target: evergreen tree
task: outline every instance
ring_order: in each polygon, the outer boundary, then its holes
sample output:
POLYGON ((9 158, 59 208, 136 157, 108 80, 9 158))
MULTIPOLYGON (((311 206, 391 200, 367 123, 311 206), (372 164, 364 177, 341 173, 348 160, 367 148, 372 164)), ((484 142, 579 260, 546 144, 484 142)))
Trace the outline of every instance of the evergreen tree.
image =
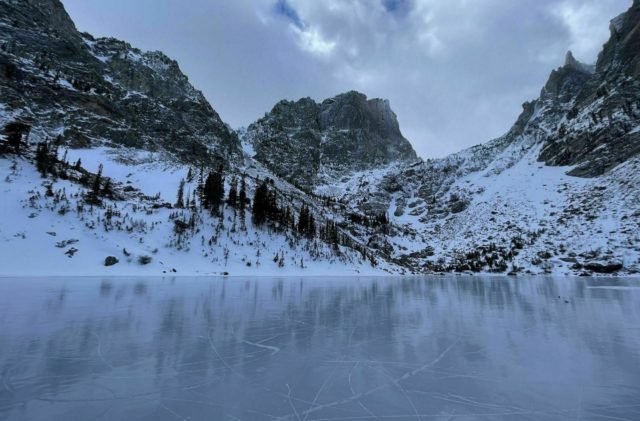
POLYGON ((98 168, 98 171, 94 180, 93 188, 93 192, 94 192, 99 195, 102 178, 103 165, 101 163, 98 168))
POLYGON ((297 225, 297 232, 306 238, 311 239, 315 237, 316 233, 316 228, 315 219, 309 208, 306 204, 303 204, 300 213, 297 225))
POLYGON ((307 238, 311 239, 315 237, 316 235, 316 228, 315 219, 312 213, 309 213, 307 225, 307 238))
POLYGON ((238 195, 239 206, 243 211, 247 204, 248 198, 247 199, 246 187, 246 183, 245 176, 243 175, 241 180, 239 196, 238 195))
POLYGON ((99 164, 98 171, 94 179, 92 190, 89 197, 92 202, 96 204, 100 202, 102 179, 103 164, 99 164))
POLYGON ((204 197, 205 207, 211 209, 214 214, 219 215, 220 213, 220 207, 222 206, 224 199, 224 183, 223 168, 221 165, 217 171, 209 173, 204 185, 204 197))
POLYGON ((237 183, 237 179, 234 177, 231 183, 229 193, 228 192, 227 204, 234 209, 238 207, 238 198, 237 183))
POLYGON ((239 215, 241 227, 242 230, 246 230, 246 219, 245 210, 247 203, 246 184, 245 177, 243 174, 240 185, 240 190, 238 198, 239 215))
POLYGON ((184 208, 184 189, 185 183, 184 179, 181 179, 179 185, 177 196, 176 205, 175 203, 176 208, 180 208, 180 209, 184 208))
POLYGON ((201 206, 205 206, 204 189, 204 171, 202 168, 199 173, 197 187, 195 193, 197 196, 200 202, 201 206))
POLYGON ((259 226, 264 224, 267 220, 267 216, 268 200, 269 192, 266 180, 264 180, 256 190, 254 196, 253 200, 252 215, 252 220, 255 225, 259 226))
POLYGON ((109 177, 105 177, 104 185, 101 192, 102 196, 107 197, 113 197, 114 192, 113 190, 113 186, 110 178, 109 177))
MULTIPOLYGON (((267 219, 277 223, 280 219, 280 210, 277 204, 277 191, 268 189, 267 198, 266 209, 267 219)), ((274 181, 269 180, 271 184, 274 181)))
POLYGON ((297 227, 297 230, 299 234, 304 236, 305 235, 307 230, 308 216, 308 212, 309 212, 307 207, 306 204, 303 204, 300 211, 297 227))
POLYGON ((35 157, 37 170, 38 170, 44 179, 47 175, 49 164, 49 147, 48 142, 42 142, 37 144, 35 157))
POLYGON ((29 125, 23 123, 17 122, 11 122, 4 127, 4 131, 7 138, 7 142, 9 146, 13 147, 14 151, 16 154, 20 153, 20 147, 22 142, 23 136, 28 135, 31 129, 29 125))
POLYGON ((196 211, 197 209, 197 192, 195 191, 194 190, 193 195, 190 204, 192 211, 196 211))

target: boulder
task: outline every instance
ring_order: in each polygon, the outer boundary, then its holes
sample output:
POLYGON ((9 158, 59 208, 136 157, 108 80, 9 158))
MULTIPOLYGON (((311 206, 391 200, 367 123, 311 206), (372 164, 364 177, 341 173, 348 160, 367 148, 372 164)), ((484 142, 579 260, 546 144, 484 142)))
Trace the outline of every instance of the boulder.
POLYGON ((116 257, 112 256, 107 256, 109 257, 106 257, 104 262, 104 266, 108 267, 113 266, 119 263, 119 261, 116 257))
POLYGON ((623 269, 623 264, 619 262, 589 262, 584 265, 584 268, 590 271, 600 274, 609 274, 616 273, 623 269))

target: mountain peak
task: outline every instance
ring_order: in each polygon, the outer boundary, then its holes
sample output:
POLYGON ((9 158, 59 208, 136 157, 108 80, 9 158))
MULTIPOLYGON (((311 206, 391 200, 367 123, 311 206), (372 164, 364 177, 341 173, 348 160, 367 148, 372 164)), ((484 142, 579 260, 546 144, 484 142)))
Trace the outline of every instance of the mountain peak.
POLYGON ((414 161, 417 156, 410 143, 401 133, 396 115, 391 109, 388 99, 368 99, 365 94, 355 91, 348 91, 318 103, 306 97, 296 102, 281 101, 263 118, 248 127, 246 138, 253 144, 257 159, 279 176, 296 182, 306 187, 311 187, 323 181, 319 179, 320 175, 329 173, 340 174, 383 167, 392 163, 414 161))
POLYGON ((565 62, 563 68, 574 70, 587 73, 593 73, 595 70, 595 66, 585 64, 579 61, 574 57, 573 53, 569 50, 565 57, 565 62))
POLYGON ((577 60, 574 57, 572 51, 569 50, 566 55, 565 60, 565 66, 575 66, 579 64, 577 60))
POLYGON ((31 20, 30 24, 51 28, 55 29, 57 34, 67 38, 72 38, 79 39, 75 25, 65 9, 63 4, 58 0, 10 0, 6 3, 16 8, 28 8, 31 20))

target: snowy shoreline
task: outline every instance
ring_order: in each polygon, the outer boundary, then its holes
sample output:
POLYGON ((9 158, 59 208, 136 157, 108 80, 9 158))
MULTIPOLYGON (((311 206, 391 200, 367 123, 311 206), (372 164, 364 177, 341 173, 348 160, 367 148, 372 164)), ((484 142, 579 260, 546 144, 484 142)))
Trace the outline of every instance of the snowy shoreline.
POLYGON ((238 278, 265 279, 282 278, 287 279, 302 278, 306 280, 321 279, 345 279, 376 278, 389 280, 393 279, 424 278, 440 277, 444 278, 465 279, 482 277, 483 278, 502 278, 513 279, 526 278, 545 279, 594 279, 598 280, 613 279, 620 279, 640 282, 640 274, 595 274, 588 276, 583 276, 571 274, 565 275, 522 274, 512 275, 500 273, 444 273, 422 274, 374 274, 332 273, 328 275, 320 273, 294 273, 284 274, 275 272, 266 274, 247 273, 243 274, 200 274, 196 273, 148 274, 134 273, 104 274, 72 274, 68 275, 62 274, 49 275, 24 273, 18 274, 0 274, 0 280, 36 278, 58 279, 103 278, 117 279, 132 278, 138 279, 142 278, 153 279, 229 279, 234 280, 238 278))

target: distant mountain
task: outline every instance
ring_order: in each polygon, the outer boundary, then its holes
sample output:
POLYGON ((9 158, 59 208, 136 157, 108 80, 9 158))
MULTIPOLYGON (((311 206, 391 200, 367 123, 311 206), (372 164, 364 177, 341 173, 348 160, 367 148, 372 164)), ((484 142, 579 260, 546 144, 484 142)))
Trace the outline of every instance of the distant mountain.
POLYGON ((253 146, 255 158, 279 176, 307 188, 358 171, 380 167, 396 162, 411 162, 416 160, 417 156, 410 143, 403 137, 395 114, 391 109, 388 101, 380 99, 369 99, 361 93, 352 91, 318 103, 307 97, 295 102, 281 100, 265 117, 250 125, 245 135, 245 141, 253 146))
POLYGON ((79 33, 60 2, 56 0, 1 0, 0 5, 0 95, 4 108, 0 124, 6 124, 8 119, 19 120, 29 124, 35 136, 56 138, 60 135, 60 143, 74 147, 85 147, 103 144, 112 144, 154 151, 165 151, 180 160, 210 162, 216 157, 224 159, 239 159, 240 145, 235 133, 226 126, 201 93, 192 86, 175 61, 158 52, 142 52, 126 43, 110 38, 95 39, 91 35, 79 33))

